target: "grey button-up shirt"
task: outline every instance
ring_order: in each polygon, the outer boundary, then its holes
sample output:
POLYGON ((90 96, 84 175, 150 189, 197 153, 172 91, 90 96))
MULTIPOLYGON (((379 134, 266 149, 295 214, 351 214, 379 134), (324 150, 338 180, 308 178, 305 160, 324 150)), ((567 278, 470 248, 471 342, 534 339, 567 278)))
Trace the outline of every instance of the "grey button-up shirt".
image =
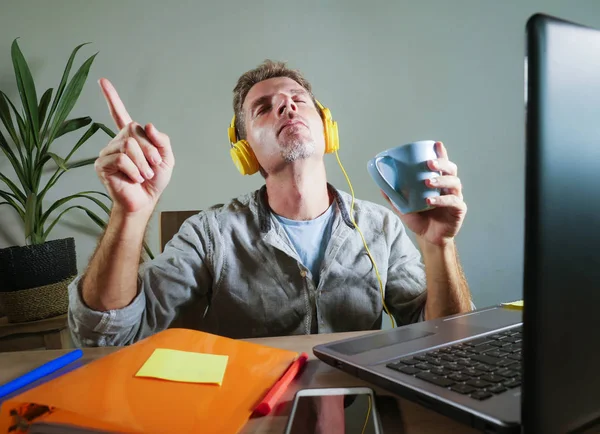
MULTIPOLYGON (((187 327, 234 338, 242 338, 377 329, 381 328, 383 306, 377 277, 359 234, 349 216, 351 196, 328 185, 335 199, 334 218, 331 235, 321 267, 319 285, 315 286, 310 271, 301 262, 283 228, 271 212, 265 197, 266 187, 235 199, 226 204, 213 207, 187 219, 174 237, 154 260, 143 263, 138 270, 138 294, 129 305, 121 309, 102 312, 92 310, 84 304, 80 291, 80 275, 69 286, 69 322, 75 342, 83 346, 124 345, 132 343, 171 326, 187 327)), ((400 325, 421 320, 426 296, 425 270, 419 252, 409 238, 400 220, 392 211, 371 202, 356 200, 354 206, 355 221, 362 231, 382 279, 386 304, 400 325)))

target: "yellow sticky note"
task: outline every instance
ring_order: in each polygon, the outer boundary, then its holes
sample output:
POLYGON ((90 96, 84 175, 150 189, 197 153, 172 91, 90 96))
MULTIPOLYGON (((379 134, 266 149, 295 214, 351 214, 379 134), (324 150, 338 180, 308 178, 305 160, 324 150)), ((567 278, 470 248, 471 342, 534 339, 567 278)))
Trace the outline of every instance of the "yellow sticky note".
POLYGON ((218 355, 157 348, 136 374, 137 377, 149 377, 181 382, 204 383, 208 383, 221 385, 228 360, 228 355, 218 355))
POLYGON ((502 303, 502 306, 513 309, 522 310, 523 308, 523 300, 519 300, 517 301, 506 303, 502 303))

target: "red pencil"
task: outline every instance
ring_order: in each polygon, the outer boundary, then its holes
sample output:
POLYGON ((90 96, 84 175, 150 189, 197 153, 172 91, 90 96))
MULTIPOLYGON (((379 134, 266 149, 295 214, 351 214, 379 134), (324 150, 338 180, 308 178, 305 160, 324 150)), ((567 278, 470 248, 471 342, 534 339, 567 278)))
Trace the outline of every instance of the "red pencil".
POLYGON ((262 415, 266 415, 271 412, 278 400, 301 369, 306 363, 308 359, 308 355, 306 353, 302 353, 290 366, 280 379, 278 380, 255 409, 255 413, 262 415))

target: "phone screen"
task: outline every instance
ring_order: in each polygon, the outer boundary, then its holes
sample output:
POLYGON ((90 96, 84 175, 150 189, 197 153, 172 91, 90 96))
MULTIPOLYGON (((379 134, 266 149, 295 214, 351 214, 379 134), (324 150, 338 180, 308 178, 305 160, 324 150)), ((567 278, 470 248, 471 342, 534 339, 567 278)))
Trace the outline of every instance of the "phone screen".
POLYGON ((380 434, 373 412, 374 402, 370 394, 341 394, 339 395, 301 396, 297 397, 296 409, 291 422, 290 434, 305 434, 309 433, 330 434, 380 434))

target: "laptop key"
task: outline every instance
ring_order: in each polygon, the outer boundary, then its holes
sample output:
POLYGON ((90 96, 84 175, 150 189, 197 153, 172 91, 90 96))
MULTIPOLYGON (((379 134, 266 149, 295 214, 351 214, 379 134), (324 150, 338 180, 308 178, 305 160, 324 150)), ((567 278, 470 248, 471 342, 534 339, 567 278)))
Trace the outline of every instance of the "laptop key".
POLYGON ((471 368, 466 368, 461 371, 463 374, 468 375, 474 377, 478 377, 485 374, 483 371, 478 370, 471 368))
POLYGON ((498 366, 505 367, 513 365, 519 363, 515 360, 511 359, 506 358, 508 359, 502 359, 502 361, 498 363, 498 366))
POLYGON ((503 377, 510 378, 516 377, 520 375, 519 372, 513 370, 506 368, 508 369, 503 369, 496 372, 495 374, 503 377))
POLYGON ((510 388, 512 388, 517 387, 521 385, 521 383, 520 379, 512 379, 503 383, 505 387, 510 388))
POLYGON ((413 359, 415 358, 412 358, 408 359, 400 360, 400 362, 406 365, 412 366, 413 365, 419 364, 421 362, 418 360, 413 359))
POLYGON ((432 364, 432 365, 441 366, 441 360, 430 356, 426 356, 426 362, 432 364))
POLYGON ((440 375, 441 376, 445 375, 446 371, 444 368, 438 367, 434 367, 434 368, 430 370, 430 372, 436 375, 440 375))
POLYGON ((484 371, 485 373, 492 372, 497 371, 495 370, 500 369, 496 366, 494 366, 483 364, 484 363, 475 362, 476 364, 472 367, 475 369, 480 371, 484 371))
POLYGON ((493 394, 489 392, 485 391, 477 391, 469 395, 473 398, 479 400, 484 400, 489 398, 493 396, 493 394))
POLYGON ((463 383, 452 385, 451 390, 463 394, 469 394, 477 390, 477 389, 471 386, 467 385, 463 383))
POLYGON ((486 353, 486 355, 494 357, 502 358, 508 355, 509 353, 498 350, 493 350, 495 351, 490 351, 486 353))
POLYGON ((417 355, 413 357, 416 361, 417 360, 424 362, 426 361, 426 356, 421 355, 417 355))
POLYGON ((466 382, 466 384, 467 384, 474 387, 482 389, 487 387, 492 386, 492 383, 479 379, 472 379, 466 382))
POLYGON ((510 360, 511 359, 518 361, 521 361, 522 359, 521 353, 513 353, 507 356, 510 360))
POLYGON ((485 337, 483 338, 476 339, 466 342, 465 341, 465 345, 468 345, 472 347, 477 346, 488 344, 494 341, 488 338, 489 337, 485 337))
POLYGON ((445 366, 443 367, 446 369, 455 372, 460 371, 464 369, 464 366, 459 365, 455 363, 453 363, 445 366))
POLYGON ((476 354, 472 356, 471 357, 472 360, 476 360, 489 365, 498 365, 499 362, 503 360, 503 359, 485 355, 486 354, 476 354))
POLYGON ((469 352, 479 354, 494 350, 497 350, 497 347, 490 345, 482 345, 474 347, 469 352))
MULTIPOLYGON (((461 382, 467 381, 471 379, 471 377, 465 374, 461 373, 456 373, 449 375, 448 378, 456 381, 461 382)), ((470 392, 465 392, 468 393, 470 392)))
POLYGON ((433 374, 429 372, 422 372, 418 374, 417 373, 416 377, 442 387, 448 387, 454 385, 456 381, 437 375, 433 374))
POLYGON ((480 379, 486 381, 488 381, 492 383, 501 383, 506 380, 506 378, 498 375, 490 374, 486 374, 488 375, 481 376, 480 379))
POLYGON ((507 388, 500 384, 497 385, 492 387, 487 388, 486 390, 495 394, 498 394, 503 392, 507 390, 507 388))
POLYGON ((400 372, 410 375, 414 375, 423 371, 415 367, 411 366, 406 366, 397 370, 401 371, 400 372))
POLYGON ((420 363, 416 365, 413 366, 416 368, 427 371, 433 369, 434 367, 435 366, 427 363, 420 363))

